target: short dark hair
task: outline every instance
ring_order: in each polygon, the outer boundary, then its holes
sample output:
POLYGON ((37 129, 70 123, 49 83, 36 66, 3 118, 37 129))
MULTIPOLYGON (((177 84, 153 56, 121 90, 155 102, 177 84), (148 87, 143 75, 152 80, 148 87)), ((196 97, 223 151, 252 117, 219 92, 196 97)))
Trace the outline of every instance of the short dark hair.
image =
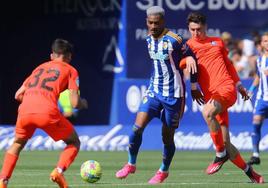
POLYGON ((264 32, 261 36, 263 37, 264 36, 268 36, 268 32, 264 32))
POLYGON ((59 39, 59 38, 55 40, 52 45, 52 52, 57 53, 55 54, 60 54, 64 56, 67 56, 71 54, 72 56, 73 52, 73 45, 66 40, 63 39, 59 39))
POLYGON ((187 23, 189 26, 190 22, 193 22, 199 24, 205 25, 206 23, 206 16, 199 12, 193 12, 189 14, 187 18, 187 23))

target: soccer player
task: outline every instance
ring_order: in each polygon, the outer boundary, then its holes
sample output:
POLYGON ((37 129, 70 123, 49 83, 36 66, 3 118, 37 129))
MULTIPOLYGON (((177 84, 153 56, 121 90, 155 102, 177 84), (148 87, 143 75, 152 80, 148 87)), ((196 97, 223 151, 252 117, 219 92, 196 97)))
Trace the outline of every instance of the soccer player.
POLYGON ((50 174, 50 179, 54 182, 58 184, 60 188, 67 188, 67 183, 64 177, 63 172, 69 167, 76 157, 80 147, 80 142, 77 134, 73 126, 60 112, 57 105, 59 94, 66 89, 70 89, 70 98, 72 106, 80 109, 87 108, 87 102, 85 99, 81 99, 78 93, 79 87, 79 82, 78 73, 75 68, 69 64, 72 58, 72 46, 68 41, 61 39, 56 39, 52 45, 51 61, 42 64, 35 68, 29 77, 24 82, 15 95, 15 99, 21 102, 18 111, 18 116, 16 124, 14 142, 6 152, 0 176, 0 188, 6 188, 9 178, 10 178, 15 167, 21 151, 27 142, 32 137, 37 127, 43 130, 56 141, 62 140, 66 143, 66 147, 61 154, 56 167, 50 174))
POLYGON ((142 142, 142 138, 143 132, 149 122, 155 117, 161 118, 162 124, 162 139, 164 146, 162 163, 159 169, 153 177, 149 180, 148 184, 155 184, 162 183, 168 176, 168 170, 175 152, 174 134, 184 111, 185 99, 185 86, 183 78, 183 70, 179 68, 179 63, 182 58, 186 59, 186 66, 188 71, 191 72, 191 81, 193 85, 197 84, 197 66, 192 53, 188 46, 183 43, 181 37, 165 28, 164 23, 164 9, 158 6, 154 6, 147 9, 147 24, 148 30, 147 45, 152 65, 153 65, 153 70, 146 96, 144 97, 131 132, 129 136, 129 140, 128 163, 120 170, 116 173, 116 177, 120 179, 126 178, 131 173, 135 173, 136 167, 136 161, 139 149, 142 142))
POLYGON ((260 164, 259 148, 259 144, 261 137, 261 129, 263 121, 268 117, 268 63, 268 32, 267 32, 262 35, 261 40, 261 46, 263 50, 263 55, 259 56, 256 63, 257 67, 257 73, 253 82, 249 90, 249 94, 252 96, 255 89, 258 85, 258 90, 256 98, 255 105, 253 113, 253 129, 252 136, 253 154, 248 163, 249 164, 253 165, 254 164, 260 164))
POLYGON ((206 16, 196 12, 189 14, 187 19, 189 30, 191 34, 191 38, 187 42, 187 43, 193 51, 196 56, 198 63, 198 82, 201 88, 202 94, 197 87, 191 91, 193 99, 197 100, 197 102, 201 103, 205 100, 204 106, 202 112, 204 118, 208 126, 212 140, 216 148, 216 155, 215 159, 208 167, 206 171, 207 174, 215 174, 229 158, 238 168, 242 169, 251 180, 253 183, 263 183, 264 181, 263 177, 258 174, 244 161, 236 147, 230 142, 229 132, 228 109, 230 107, 234 104, 237 98, 237 89, 244 100, 248 100, 249 97, 245 89, 242 85, 236 72, 234 67, 227 56, 228 52, 225 47, 223 41, 217 37, 208 37, 206 34, 207 25, 206 24, 206 16))

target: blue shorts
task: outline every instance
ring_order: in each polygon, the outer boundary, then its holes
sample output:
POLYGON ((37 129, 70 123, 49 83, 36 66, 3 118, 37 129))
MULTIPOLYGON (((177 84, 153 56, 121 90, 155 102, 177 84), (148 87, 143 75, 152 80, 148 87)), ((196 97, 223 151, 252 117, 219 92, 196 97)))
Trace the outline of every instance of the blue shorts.
POLYGON ((184 111, 185 103, 185 99, 184 97, 178 98, 173 98, 161 97, 154 95, 150 94, 144 97, 139 109, 139 112, 147 112, 152 120, 155 117, 160 118, 162 122, 168 126, 169 127, 178 128, 179 124, 179 120, 182 118, 184 111))
POLYGON ((268 116, 268 101, 265 101, 261 99, 259 99, 255 101, 255 104, 253 114, 256 115, 260 115, 265 117, 266 119, 268 116))

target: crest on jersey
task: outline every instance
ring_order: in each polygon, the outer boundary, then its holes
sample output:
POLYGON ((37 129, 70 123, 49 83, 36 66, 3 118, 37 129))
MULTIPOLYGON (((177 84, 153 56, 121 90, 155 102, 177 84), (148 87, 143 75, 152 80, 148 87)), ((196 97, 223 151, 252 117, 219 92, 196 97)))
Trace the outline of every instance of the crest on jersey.
POLYGON ((145 96, 143 99, 142 103, 143 101, 143 105, 144 104, 148 102, 148 98, 145 96))
POLYGON ((168 47, 168 44, 165 40, 165 42, 163 42, 163 48, 165 51, 168 47))
POLYGON ((152 48, 151 47, 151 44, 149 42, 148 44, 148 49, 152 48))
POLYGON ((218 45, 217 44, 216 41, 211 41, 211 45, 214 46, 218 45))

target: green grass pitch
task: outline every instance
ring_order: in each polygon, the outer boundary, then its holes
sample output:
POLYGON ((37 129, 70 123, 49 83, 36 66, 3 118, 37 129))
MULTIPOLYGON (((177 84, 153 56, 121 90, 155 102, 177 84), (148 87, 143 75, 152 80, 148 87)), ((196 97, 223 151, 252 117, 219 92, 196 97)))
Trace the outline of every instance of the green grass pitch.
MULTIPOLYGON (((130 175, 126 180, 119 180, 115 178, 115 172, 126 162, 127 156, 127 152, 107 152, 81 151, 75 161, 65 174, 67 180, 71 188, 101 187, 105 187, 109 188, 118 187, 122 188, 127 187, 168 187, 199 188, 228 188, 267 187, 267 184, 260 185, 252 184, 243 172, 228 161, 218 173, 210 176, 205 174, 204 170, 214 157, 214 152, 192 152, 176 151, 170 170, 170 173, 168 178, 163 184, 155 186, 148 185, 147 182, 154 174, 160 165, 161 159, 161 151, 144 151, 139 154, 136 174, 130 175), (81 180, 79 172, 80 166, 83 162, 90 159, 97 160, 101 164, 103 174, 101 180, 94 184, 89 184, 81 180)), ((23 151, 17 165, 12 178, 9 183, 9 188, 34 188, 32 187, 40 188, 44 187, 49 188, 57 187, 54 183, 50 182, 48 177, 58 159, 59 151, 23 151)), ((262 152, 261 156, 262 161, 261 165, 253 167, 262 174, 268 181, 268 153, 262 152)), ((250 157, 250 153, 242 153, 242 154, 246 160, 250 157)), ((1 159, 3 159, 4 152, 0 152, 1 159)))

